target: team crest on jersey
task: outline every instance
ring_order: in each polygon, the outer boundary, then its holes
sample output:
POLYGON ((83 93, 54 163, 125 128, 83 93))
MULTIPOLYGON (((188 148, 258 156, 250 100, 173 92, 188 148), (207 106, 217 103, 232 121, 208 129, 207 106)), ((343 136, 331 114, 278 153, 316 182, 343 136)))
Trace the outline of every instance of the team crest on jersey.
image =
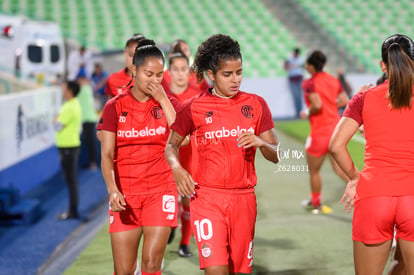
POLYGON ((201 248, 201 255, 205 258, 207 258, 211 256, 212 252, 210 245, 206 243, 204 243, 201 248))
POLYGON ((249 105, 243 105, 241 109, 241 113, 247 118, 252 118, 253 116, 253 112, 252 114, 253 109, 254 108, 249 105))
POLYGON ((206 117, 210 117, 213 116, 213 111, 210 111, 205 114, 206 117))
POLYGON ((113 224, 114 220, 114 217, 112 213, 111 214, 109 218, 109 223, 112 224, 113 224))
POLYGON ((154 106, 151 111, 151 115, 156 119, 161 119, 163 116, 163 112, 160 110, 162 110, 160 106, 154 106))

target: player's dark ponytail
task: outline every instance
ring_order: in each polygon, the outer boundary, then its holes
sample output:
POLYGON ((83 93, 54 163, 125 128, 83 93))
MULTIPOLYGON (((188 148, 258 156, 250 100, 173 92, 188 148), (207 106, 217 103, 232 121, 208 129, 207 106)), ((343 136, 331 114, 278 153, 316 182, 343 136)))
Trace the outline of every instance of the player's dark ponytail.
POLYGON ((414 73, 414 43, 409 37, 399 34, 395 34, 386 39, 383 43, 382 48, 382 61, 386 64, 388 73, 389 83, 389 88, 388 95, 392 108, 398 109, 405 108, 411 108, 411 104, 413 95, 414 73))
POLYGON ((140 41, 138 46, 136 47, 135 52, 133 59, 133 63, 137 68, 144 63, 145 59, 151 57, 158 58, 162 60, 163 64, 165 63, 164 55, 163 54, 159 48, 155 46, 155 42, 152 40, 148 39, 144 39, 140 41))
POLYGON ((195 58, 192 69, 196 74, 198 82, 203 80, 204 74, 207 70, 211 70, 215 74, 219 68, 220 62, 227 60, 236 59, 242 59, 239 43, 231 38, 230 36, 221 34, 217 34, 210 37, 199 46, 195 58))

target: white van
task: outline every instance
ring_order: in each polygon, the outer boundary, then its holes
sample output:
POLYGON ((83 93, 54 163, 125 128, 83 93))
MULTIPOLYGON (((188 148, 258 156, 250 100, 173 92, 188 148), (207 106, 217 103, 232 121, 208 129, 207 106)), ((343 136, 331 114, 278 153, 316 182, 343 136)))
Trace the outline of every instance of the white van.
POLYGON ((65 72, 65 49, 63 36, 59 26, 56 22, 34 20, 21 16, 0 14, 0 71, 9 72, 20 78, 37 80, 39 82, 49 82, 55 80, 58 76, 63 77, 65 72))

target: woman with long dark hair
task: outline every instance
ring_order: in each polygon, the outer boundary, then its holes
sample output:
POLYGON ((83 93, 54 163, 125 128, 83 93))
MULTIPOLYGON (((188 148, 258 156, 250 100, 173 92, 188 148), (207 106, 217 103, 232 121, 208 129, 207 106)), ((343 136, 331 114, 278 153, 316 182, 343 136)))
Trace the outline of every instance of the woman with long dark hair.
POLYGON ((341 203, 345 203, 344 209, 349 212, 354 208, 352 237, 354 244, 354 261, 356 274, 382 274, 387 262, 394 234, 394 228, 396 228, 396 237, 408 274, 414 274, 414 139, 414 132, 411 126, 414 122, 414 110, 412 106, 414 75, 414 44, 411 38, 400 34, 396 34, 389 37, 383 42, 381 50, 382 60, 380 64, 383 71, 388 75, 388 79, 382 84, 355 95, 350 102, 334 132, 330 144, 330 149, 336 161, 350 179, 345 190, 341 203), (366 143, 365 148, 365 162, 363 170, 359 172, 353 162, 347 149, 347 144, 362 123, 364 126, 366 143))

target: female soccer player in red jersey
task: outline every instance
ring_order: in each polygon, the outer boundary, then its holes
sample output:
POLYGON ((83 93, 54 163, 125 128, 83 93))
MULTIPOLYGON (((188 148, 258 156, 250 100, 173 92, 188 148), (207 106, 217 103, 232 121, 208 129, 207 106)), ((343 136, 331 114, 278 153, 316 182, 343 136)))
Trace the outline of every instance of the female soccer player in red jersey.
MULTIPOLYGON (((176 97, 181 103, 186 104, 190 100, 200 95, 202 92, 199 87, 189 83, 190 68, 188 57, 183 53, 178 51, 178 52, 171 54, 169 58, 169 70, 171 77, 170 92, 171 96, 176 97)), ((192 256, 189 246, 191 237, 190 208, 189 204, 190 200, 186 196, 181 198, 180 212, 181 232, 182 234, 178 253, 182 257, 188 257, 192 256)), ((180 147, 180 160, 184 168, 191 174, 191 165, 192 161, 191 144, 180 147)))
POLYGON ((321 202, 322 178, 321 180, 320 170, 326 156, 329 155, 332 166, 335 172, 346 182, 348 179, 329 154, 329 142, 334 129, 340 118, 338 108, 343 107, 347 104, 348 98, 341 85, 340 81, 336 78, 328 73, 322 70, 326 62, 326 57, 321 51, 313 51, 306 60, 305 66, 306 70, 311 74, 311 77, 302 83, 306 105, 308 109, 299 113, 302 119, 309 118, 310 124, 310 133, 306 141, 305 148, 310 177, 311 195, 311 199, 304 201, 303 205, 311 210, 313 214, 321 213, 328 213, 332 211, 327 205, 322 207, 321 202))
POLYGON ((169 131, 169 126, 175 119, 175 110, 160 84, 162 78, 164 66, 164 58, 162 52, 157 48, 152 40, 142 40, 135 51, 131 71, 135 78, 135 85, 126 92, 113 98, 105 105, 100 123, 102 159, 102 171, 109 195, 109 231, 111 235, 111 240, 115 272, 117 274, 134 274, 139 244, 143 234, 144 238, 141 263, 141 271, 143 275, 150 274, 161 274, 161 263, 171 228, 177 226, 177 192, 174 182, 174 177, 164 155, 164 150, 169 131))
POLYGON ((387 262, 394 232, 394 227, 407 274, 414 274, 414 170, 414 132, 410 126, 414 123, 414 108, 412 107, 414 75, 414 43, 408 36, 396 34, 384 40, 381 50, 382 59, 380 63, 383 70, 387 72, 389 80, 380 85, 355 95, 350 102, 335 130, 330 143, 330 149, 336 161, 349 178, 341 203, 345 203, 344 207, 349 213, 354 206, 352 239, 354 247, 354 262, 356 274, 382 274, 387 262), (362 123, 364 125, 366 142, 365 151, 364 167, 361 173, 356 168, 347 149, 347 144, 362 123))
MULTIPOLYGON (((189 60, 189 64, 190 63, 191 53, 190 48, 188 44, 185 40, 179 39, 177 39, 172 43, 171 48, 169 53, 169 57, 175 53, 180 52, 184 54, 189 60)), ((197 79, 194 73, 190 71, 189 78, 188 76, 188 81, 191 86, 197 86, 200 90, 205 91, 207 91, 210 87, 205 78, 203 77, 199 82, 197 79)), ((165 73, 164 74, 163 79, 161 83, 163 86, 165 91, 169 91, 171 84, 172 78, 171 80, 171 75, 169 69, 168 69, 163 72, 165 73)))
POLYGON ((135 52, 135 49, 140 41, 145 38, 141 33, 137 33, 127 40, 126 43, 123 54, 125 59, 125 67, 119 71, 111 74, 108 78, 105 90, 105 94, 110 98, 115 96, 125 91, 128 91, 134 84, 134 79, 132 76, 133 73, 130 68, 132 64, 133 57, 135 52))
POLYGON ((277 151, 278 145, 271 113, 265 101, 259 96, 239 91, 242 78, 242 58, 238 42, 226 35, 217 34, 212 36, 200 45, 193 66, 199 80, 206 71, 214 87, 201 96, 194 99, 178 112, 166 148, 166 156, 174 174, 179 194, 191 197, 191 221, 199 252, 200 268, 205 270, 205 274, 251 273, 253 261, 253 241, 257 210, 254 190, 257 180, 254 166, 255 152, 258 147, 265 158, 275 163, 279 162, 277 151), (194 141, 193 151, 194 159, 191 174, 184 169, 180 161, 178 147, 189 133, 194 141))

